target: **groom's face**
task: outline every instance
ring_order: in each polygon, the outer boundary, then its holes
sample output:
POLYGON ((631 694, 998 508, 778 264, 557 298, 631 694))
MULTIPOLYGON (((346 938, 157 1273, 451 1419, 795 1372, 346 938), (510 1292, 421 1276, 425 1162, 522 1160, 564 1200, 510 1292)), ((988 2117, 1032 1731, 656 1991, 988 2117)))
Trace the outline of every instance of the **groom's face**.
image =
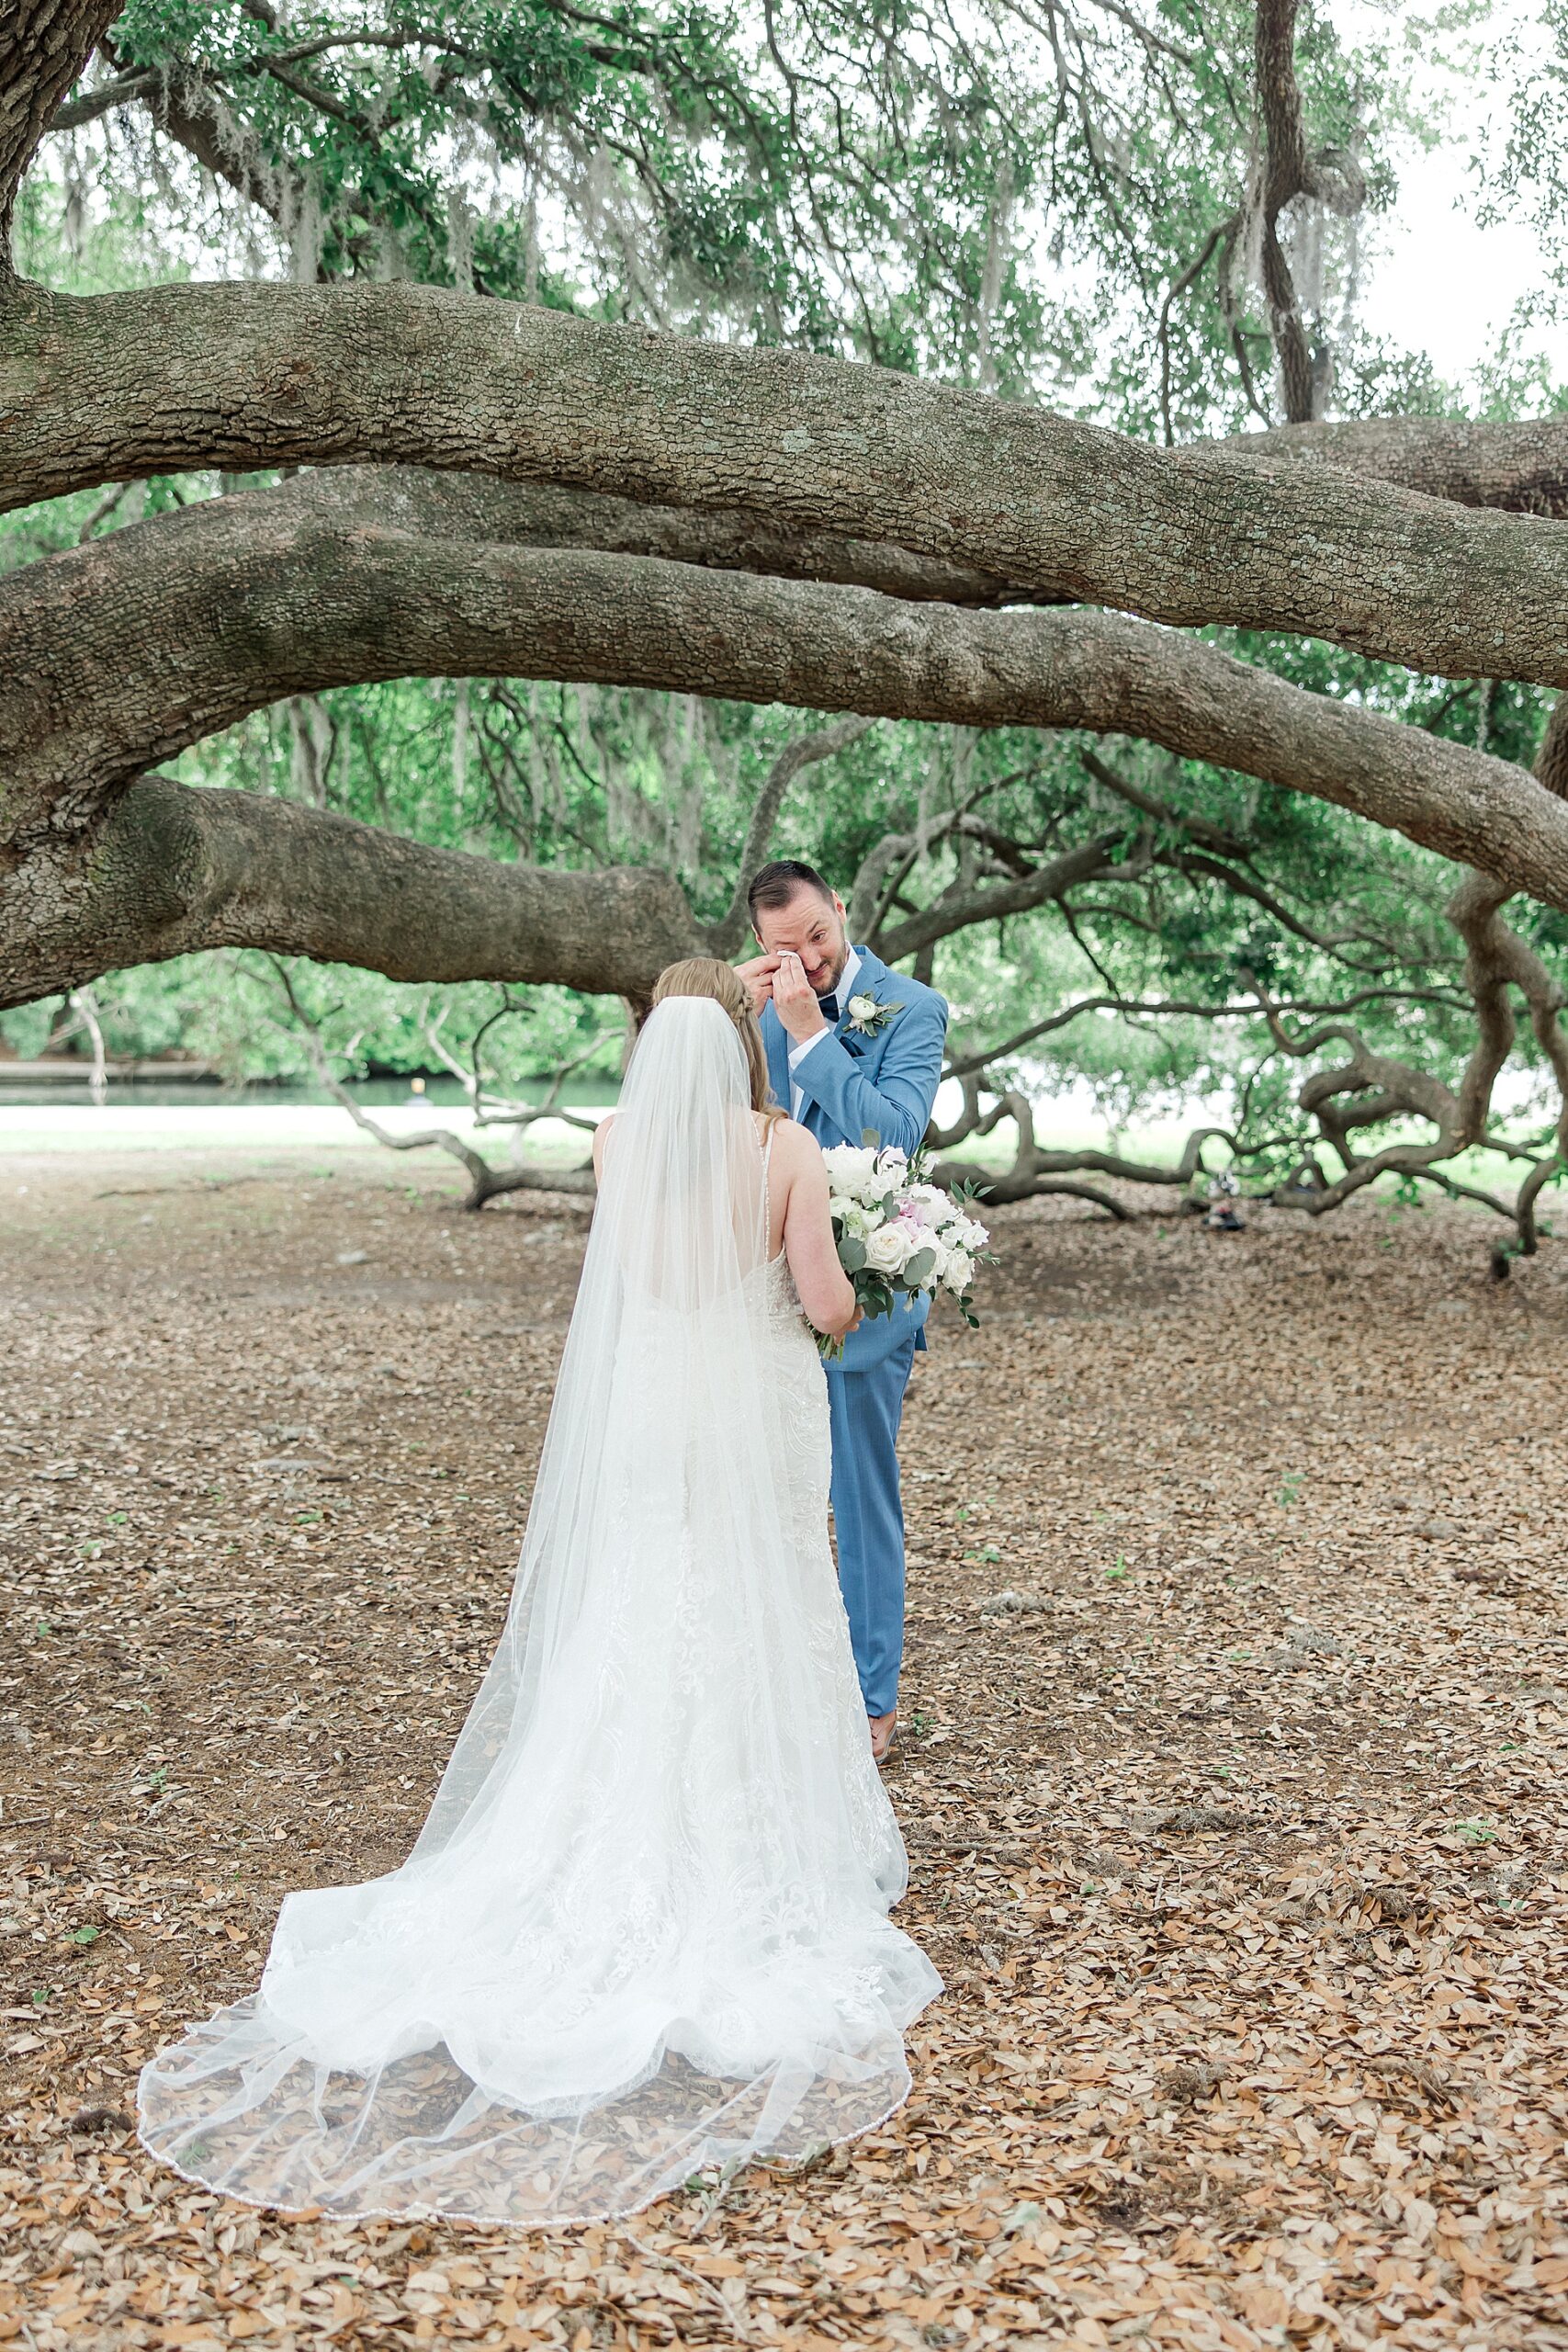
POLYGON ((801 960, 809 985, 818 997, 835 989, 849 956, 844 903, 836 894, 827 897, 807 887, 798 891, 782 909, 761 909, 757 919, 757 937, 765 956, 795 953, 801 960))

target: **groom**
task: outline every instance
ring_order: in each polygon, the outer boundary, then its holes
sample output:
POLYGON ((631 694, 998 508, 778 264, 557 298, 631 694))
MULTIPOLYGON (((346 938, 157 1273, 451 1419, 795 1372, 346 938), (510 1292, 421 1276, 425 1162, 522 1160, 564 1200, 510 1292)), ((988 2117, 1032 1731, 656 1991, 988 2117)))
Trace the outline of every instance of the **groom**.
MULTIPOLYGON (((890 971, 873 953, 848 943, 843 902, 814 868, 784 859, 763 866, 750 884, 749 902, 761 956, 739 968, 758 1004, 774 1099, 826 1147, 867 1139, 913 1154, 929 1125, 942 1066, 947 1006, 931 989, 890 971)), ((897 1447, 904 1395, 931 1303, 926 1297, 861 1325, 847 1340, 841 1360, 827 1366, 832 1442, 831 1494, 841 1588, 875 1756, 880 1763, 893 1744, 904 1618, 904 1535, 897 1447)))

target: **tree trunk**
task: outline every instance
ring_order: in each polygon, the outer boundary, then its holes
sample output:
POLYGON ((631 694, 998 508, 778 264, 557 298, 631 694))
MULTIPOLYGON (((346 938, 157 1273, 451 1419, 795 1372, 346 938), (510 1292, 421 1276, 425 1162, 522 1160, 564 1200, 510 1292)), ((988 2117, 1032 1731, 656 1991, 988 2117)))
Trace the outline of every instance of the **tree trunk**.
POLYGON ((21 179, 62 96, 78 76, 106 28, 120 10, 120 0, 6 0, 0 7, 0 284, 12 278, 11 237, 17 191, 21 179))

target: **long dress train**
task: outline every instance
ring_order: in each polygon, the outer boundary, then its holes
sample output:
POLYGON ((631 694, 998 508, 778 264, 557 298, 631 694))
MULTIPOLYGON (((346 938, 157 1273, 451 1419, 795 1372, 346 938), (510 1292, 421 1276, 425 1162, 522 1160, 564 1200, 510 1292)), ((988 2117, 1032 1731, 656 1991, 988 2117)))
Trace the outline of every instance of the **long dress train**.
POLYGON ((874 1762, 827 1539, 829 1441, 825 1384, 782 1259, 767 1258, 767 1173, 735 1030, 716 1004, 677 998, 657 1007, 637 1044, 614 1129, 505 1630, 412 1856, 387 1877, 287 1897, 258 1991, 189 2031, 144 2067, 138 2094, 142 2141, 185 2176, 255 2204, 364 2215, 431 2212, 516 2225, 623 2216, 709 2166, 795 2159, 883 2120, 908 2094, 903 2030, 942 1986, 931 1962, 887 1917, 906 1884, 905 1849, 874 1762))

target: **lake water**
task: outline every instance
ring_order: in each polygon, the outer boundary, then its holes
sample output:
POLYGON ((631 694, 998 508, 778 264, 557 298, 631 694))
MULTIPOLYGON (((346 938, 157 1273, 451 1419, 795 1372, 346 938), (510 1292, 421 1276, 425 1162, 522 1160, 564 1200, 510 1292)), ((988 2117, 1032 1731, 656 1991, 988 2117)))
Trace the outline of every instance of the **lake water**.
MULTIPOLYGON (((234 1088, 201 1080, 109 1079, 105 1102, 94 1104, 86 1078, 0 1084, 0 1154, 150 1149, 245 1151, 287 1149, 378 1151, 381 1148, 324 1089, 299 1083, 234 1088)), ((457 1080, 434 1077, 416 1094, 406 1080, 371 1079, 355 1088, 355 1101, 391 1134, 407 1135, 437 1124, 468 1136, 475 1120, 457 1080)), ((584 1132, 551 1118, 529 1127, 527 1148, 576 1158, 588 1145, 584 1132)), ((616 1088, 604 1080, 567 1087, 562 1102, 577 1115, 596 1120, 613 1107, 616 1088)), ((513 1131, 498 1126, 483 1131, 487 1155, 503 1162, 513 1157, 513 1131)), ((524 1099, 543 1100, 546 1085, 522 1090, 524 1099)))
MULTIPOLYGON (((43 1153, 156 1150, 273 1153, 280 1150, 375 1153, 383 1149, 323 1088, 302 1081, 228 1088, 213 1080, 110 1078, 105 1104, 94 1105, 85 1074, 7 1082, 0 1062, 0 1158, 43 1153)), ((1076 1088, 1036 1103, 1036 1140, 1053 1148, 1116 1148, 1157 1163, 1177 1158, 1190 1123, 1215 1117, 1222 1106, 1201 1102, 1117 1133, 1100 1114, 1086 1089, 1076 1088)), ((432 1076, 417 1095, 405 1078, 370 1078, 355 1086, 355 1099, 389 1132, 403 1136, 437 1124, 468 1136, 475 1125, 463 1090, 452 1077, 432 1076)), ((536 1121, 528 1130, 525 1149, 567 1162, 579 1160, 587 1149, 588 1135, 561 1120, 536 1121)), ((615 1081, 592 1077, 567 1082, 562 1107, 595 1122, 614 1107, 618 1088, 615 1081)), ((503 1126, 484 1130, 479 1139, 487 1157, 504 1165, 516 1154, 514 1132, 503 1126)), ((1005 1165, 1015 1146, 1009 1121, 974 1152, 992 1165, 1005 1165)), ((962 1108, 962 1090, 951 1081, 938 1092, 938 1123, 950 1124, 962 1108)), ((542 1102, 548 1083, 542 1080, 523 1086, 521 1099, 542 1102)))
MULTIPOLYGON (((144 1079, 110 1074, 107 1083, 107 1107, 153 1109, 175 1106, 208 1109, 319 1107, 335 1105, 335 1098, 319 1085, 292 1080, 229 1086, 210 1078, 144 1079)), ((0 1061, 0 1122, 9 1108, 78 1104, 93 1108, 88 1070, 62 1065, 59 1077, 8 1079, 5 1063, 0 1061)), ((464 1107, 467 1098, 457 1079, 434 1075, 425 1080, 423 1094, 415 1094, 407 1078, 372 1078, 355 1084, 355 1099, 368 1110, 424 1102, 447 1107, 464 1107)), ((619 1089, 609 1080, 568 1080, 561 1101, 573 1109, 584 1104, 598 1106, 613 1102, 619 1089)), ((519 1100, 536 1102, 545 1098, 547 1080, 525 1081, 519 1091, 519 1100)))

